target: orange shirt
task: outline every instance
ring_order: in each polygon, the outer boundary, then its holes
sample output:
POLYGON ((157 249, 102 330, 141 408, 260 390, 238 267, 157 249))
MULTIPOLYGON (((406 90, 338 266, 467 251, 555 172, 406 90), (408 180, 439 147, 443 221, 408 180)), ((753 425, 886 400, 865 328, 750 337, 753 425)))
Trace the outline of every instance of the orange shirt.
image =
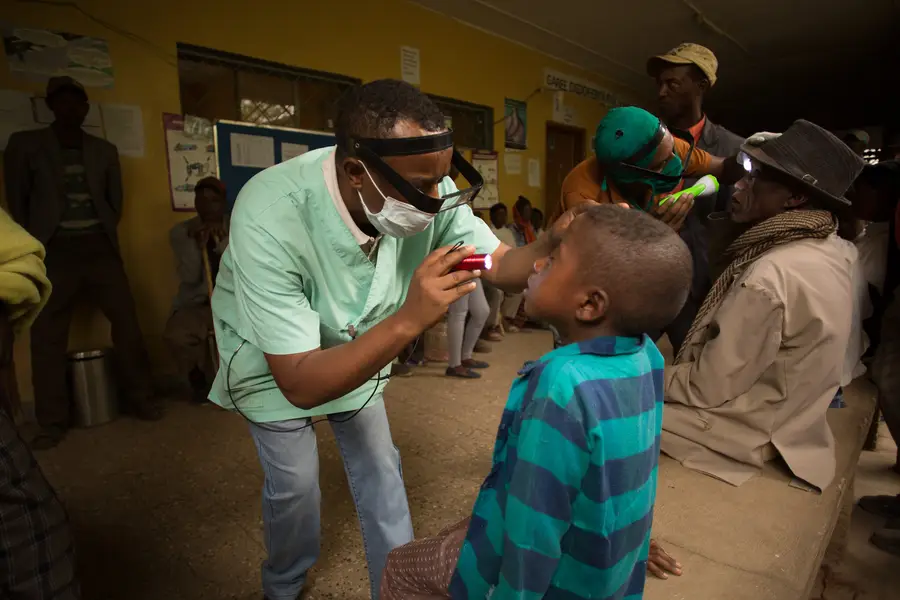
MULTIPOLYGON (((559 216, 568 209, 591 200, 602 204, 626 202, 610 180, 607 180, 607 187, 605 191, 600 188, 605 174, 603 167, 597 162, 596 157, 591 157, 577 165, 566 177, 563 183, 560 201, 555 216, 559 216)), ((685 171, 685 176, 698 177, 708 174, 712 158, 710 154, 705 151, 695 147, 685 171)), ((679 138, 674 138, 674 149, 678 156, 684 161, 690 148, 690 144, 679 138)), ((658 201, 671 193, 657 195, 654 200, 658 201)))
POLYGON ((689 128, 689 132, 693 138, 695 144, 699 144, 701 137, 707 121, 705 114, 702 119, 697 123, 693 126, 689 128))

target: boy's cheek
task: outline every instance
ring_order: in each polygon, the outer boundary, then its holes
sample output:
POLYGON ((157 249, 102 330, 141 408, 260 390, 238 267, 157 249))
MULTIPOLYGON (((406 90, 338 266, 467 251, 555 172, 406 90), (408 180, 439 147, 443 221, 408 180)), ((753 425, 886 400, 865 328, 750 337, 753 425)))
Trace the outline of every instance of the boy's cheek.
POLYGON ((542 318, 545 312, 544 310, 545 300, 542 295, 543 286, 541 281, 536 284, 530 287, 527 291, 524 297, 525 301, 524 306, 525 311, 528 316, 534 318, 542 318))

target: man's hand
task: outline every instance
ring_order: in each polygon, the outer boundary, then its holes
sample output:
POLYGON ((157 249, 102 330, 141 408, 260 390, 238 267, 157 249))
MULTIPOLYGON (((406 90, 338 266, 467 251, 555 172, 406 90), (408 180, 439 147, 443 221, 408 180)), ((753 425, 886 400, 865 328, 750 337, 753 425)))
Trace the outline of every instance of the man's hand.
POLYGON ((651 539, 649 556, 647 566, 649 573, 660 579, 668 579, 668 575, 671 574, 678 576, 682 575, 682 566, 659 545, 656 540, 651 539))
POLYGON ((649 213, 654 216, 671 227, 676 231, 679 231, 683 225, 686 218, 693 206, 694 202, 694 195, 686 192, 673 201, 668 199, 668 197, 655 206, 649 213))
POLYGON ((451 268, 457 264, 464 258, 475 253, 475 248, 471 246, 464 246, 452 251, 452 246, 447 246, 430 253, 414 273, 408 289, 406 301, 397 314, 421 332, 438 322, 446 313, 450 304, 474 290, 476 286, 473 280, 481 275, 481 271, 462 271, 450 272, 451 268))
POLYGON ((546 254, 549 254, 560 242, 565 232, 577 216, 594 206, 599 204, 595 201, 586 201, 571 208, 558 217, 550 228, 545 230, 538 239, 538 243, 542 243, 546 248, 546 254))
POLYGON ((202 246, 206 246, 212 238, 218 241, 225 238, 227 234, 225 230, 224 223, 218 222, 203 222, 201 221, 193 226, 188 233, 202 246))
POLYGON ((781 133, 763 132, 757 132, 745 139, 745 143, 752 145, 757 146, 777 138, 781 136, 781 133))

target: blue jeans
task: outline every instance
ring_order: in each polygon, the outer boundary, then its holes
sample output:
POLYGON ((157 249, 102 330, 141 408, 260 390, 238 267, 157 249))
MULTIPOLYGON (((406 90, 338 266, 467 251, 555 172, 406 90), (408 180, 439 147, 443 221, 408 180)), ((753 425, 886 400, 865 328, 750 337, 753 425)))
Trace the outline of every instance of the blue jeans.
MULTIPOLYGON (((309 418, 249 426, 265 476, 262 500, 265 539, 268 555, 262 566, 263 591, 269 600, 295 600, 302 590, 307 572, 317 560, 320 547, 320 500, 318 452, 314 428, 292 431, 308 423, 309 418)), ((393 444, 383 402, 361 411, 345 424, 333 421, 346 419, 351 413, 328 415, 342 456, 360 522, 370 578, 372 599, 377 600, 381 578, 388 554, 392 549, 413 540, 412 524, 401 472, 399 451, 393 444)))

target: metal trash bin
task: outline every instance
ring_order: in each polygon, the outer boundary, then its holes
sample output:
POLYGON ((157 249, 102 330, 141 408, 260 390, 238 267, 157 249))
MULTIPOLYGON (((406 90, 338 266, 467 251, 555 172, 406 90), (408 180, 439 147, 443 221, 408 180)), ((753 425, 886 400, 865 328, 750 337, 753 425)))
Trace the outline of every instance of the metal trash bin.
POLYGON ((110 354, 107 350, 98 349, 69 353, 69 377, 71 389, 71 396, 75 407, 76 425, 80 427, 92 427, 110 422, 118 416, 118 403, 117 392, 110 354))

